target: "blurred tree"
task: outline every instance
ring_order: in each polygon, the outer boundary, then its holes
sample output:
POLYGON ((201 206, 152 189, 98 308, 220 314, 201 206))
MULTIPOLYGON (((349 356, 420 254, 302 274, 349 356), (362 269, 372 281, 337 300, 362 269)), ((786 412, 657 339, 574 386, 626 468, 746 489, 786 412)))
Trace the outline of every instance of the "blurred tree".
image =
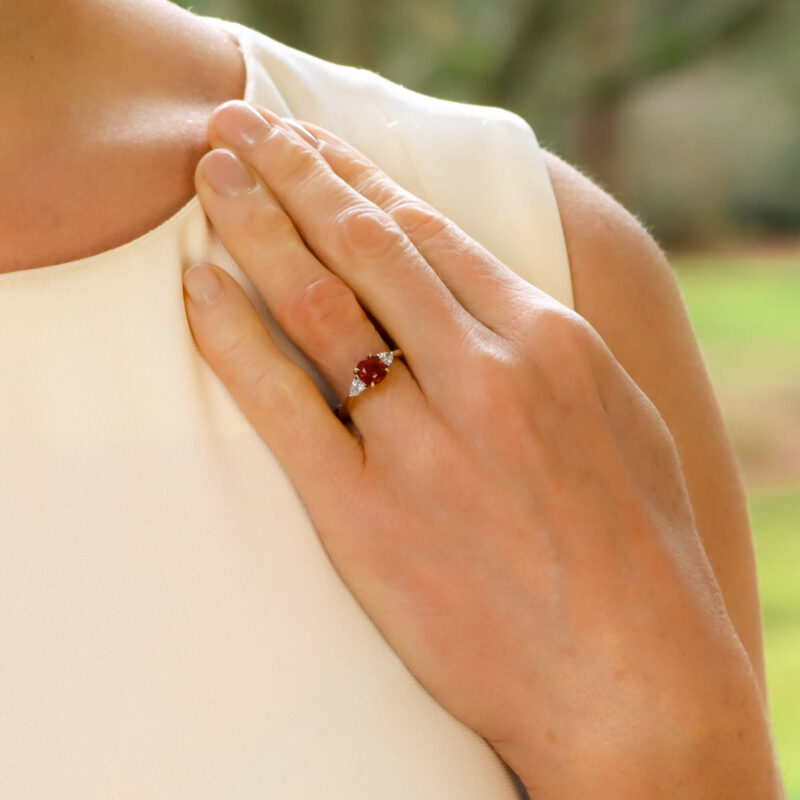
POLYGON ((578 99, 575 154, 598 180, 612 187, 621 185, 620 116, 626 98, 655 76, 685 68, 696 60, 708 57, 720 49, 734 45, 744 37, 752 34, 774 9, 772 0, 745 0, 731 4, 692 4, 677 15, 674 0, 648 5, 628 0, 612 4, 612 13, 596 14, 588 28, 588 48, 592 51, 618 51, 622 56, 609 66, 586 70, 587 79, 578 99), (638 13, 638 24, 631 24, 638 13))
MULTIPOLYGON (((669 236, 680 237, 692 228, 690 203, 684 198, 698 187, 676 187, 674 197, 684 197, 682 204, 637 185, 632 169, 630 108, 638 99, 664 84, 667 77, 701 73, 703 65, 740 53, 761 36, 778 42, 782 24, 800 23, 798 0, 589 0, 390 0, 197 0, 188 7, 199 13, 234 18, 280 41, 324 59, 364 67, 424 93, 456 100, 506 107, 530 120, 541 143, 573 162, 625 202, 636 199, 669 236), (785 21, 770 28, 764 24, 777 18, 785 21)), ((763 196, 770 186, 754 176, 766 216, 790 227, 800 215, 800 207, 784 208, 781 204, 796 203, 797 189, 784 186, 773 202, 763 196)), ((720 207, 719 214, 696 214, 697 224, 708 226, 725 213, 732 220, 748 210, 746 197, 733 198, 728 202, 706 196, 706 203, 720 207)), ((796 62, 796 30, 794 47, 790 35, 781 40, 786 55, 781 70, 796 62)), ((781 140, 778 147, 796 161, 796 148, 781 140)), ((764 172, 781 175, 781 169, 770 161, 764 172)), ((764 137, 760 151, 765 159, 770 146, 764 137)), ((695 129, 694 134, 702 141, 703 132, 695 129)))

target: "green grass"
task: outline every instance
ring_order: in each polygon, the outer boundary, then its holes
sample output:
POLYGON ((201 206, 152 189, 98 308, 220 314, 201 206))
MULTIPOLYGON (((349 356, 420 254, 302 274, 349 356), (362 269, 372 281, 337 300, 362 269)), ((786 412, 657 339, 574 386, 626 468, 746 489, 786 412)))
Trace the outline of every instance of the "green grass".
POLYGON ((800 255, 776 261, 733 259, 726 262, 716 258, 673 260, 698 339, 711 369, 749 367, 755 361, 768 368, 787 368, 796 380, 800 379, 800 255))
POLYGON ((771 714, 789 800, 800 800, 800 591, 798 587, 798 568, 800 564, 800 486, 794 489, 761 489, 749 493, 748 498, 755 542, 758 574, 763 613, 768 690, 771 714))
POLYGON ((776 259, 672 258, 672 262, 722 408, 743 409, 750 418, 749 434, 764 432, 760 449, 731 423, 730 428, 745 479, 756 552, 758 577, 762 604, 769 699, 776 741, 789 800, 800 800, 800 477, 786 458, 776 458, 777 469, 762 474, 750 468, 749 459, 769 457, 769 451, 787 451, 785 437, 799 426, 800 402, 800 254, 776 259), (772 409, 785 416, 770 421, 785 441, 767 440, 768 427, 759 428, 759 420, 771 416, 772 409), (769 474, 772 482, 748 481, 750 475, 769 474), (781 473, 781 464, 788 464, 786 475, 781 473), (747 392, 753 401, 747 404, 747 392))

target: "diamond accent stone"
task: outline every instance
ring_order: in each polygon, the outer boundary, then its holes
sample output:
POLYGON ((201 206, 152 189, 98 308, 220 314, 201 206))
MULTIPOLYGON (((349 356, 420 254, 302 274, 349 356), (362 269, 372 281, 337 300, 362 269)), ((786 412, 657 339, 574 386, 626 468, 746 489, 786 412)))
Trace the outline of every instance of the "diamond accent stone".
POLYGON ((388 351, 377 354, 383 363, 388 367, 391 365, 394 359, 394 355, 392 351, 388 351))
POLYGON ((360 395, 367 387, 367 384, 358 377, 356 376, 353 380, 351 386, 349 394, 352 397, 360 395))

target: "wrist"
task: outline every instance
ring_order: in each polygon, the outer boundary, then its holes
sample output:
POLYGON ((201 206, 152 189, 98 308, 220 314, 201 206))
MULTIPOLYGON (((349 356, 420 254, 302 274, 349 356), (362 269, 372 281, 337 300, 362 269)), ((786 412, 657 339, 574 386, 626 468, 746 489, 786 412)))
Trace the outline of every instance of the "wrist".
POLYGON ((665 800, 677 797, 688 800, 786 800, 771 728, 757 685, 753 679, 732 693, 725 709, 714 711, 705 706, 694 724, 677 725, 651 719, 630 727, 625 740, 610 733, 612 727, 594 728, 594 740, 562 742, 543 732, 546 745, 522 747, 505 746, 497 751, 521 779, 530 797, 539 800, 563 800, 574 797, 589 800, 612 797, 616 800, 665 800))

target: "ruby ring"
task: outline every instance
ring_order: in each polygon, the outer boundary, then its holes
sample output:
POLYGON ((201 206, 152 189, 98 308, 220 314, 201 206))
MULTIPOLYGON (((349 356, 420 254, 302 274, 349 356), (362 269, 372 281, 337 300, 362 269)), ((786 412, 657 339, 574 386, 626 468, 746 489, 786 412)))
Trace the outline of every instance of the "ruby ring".
POLYGON ((370 354, 365 358, 359 361, 353 370, 355 376, 352 381, 349 394, 345 399, 336 409, 336 413, 341 421, 346 422, 350 417, 350 408, 354 399, 360 395, 367 389, 375 386, 384 380, 394 359, 403 355, 400 348, 375 354, 370 354))

